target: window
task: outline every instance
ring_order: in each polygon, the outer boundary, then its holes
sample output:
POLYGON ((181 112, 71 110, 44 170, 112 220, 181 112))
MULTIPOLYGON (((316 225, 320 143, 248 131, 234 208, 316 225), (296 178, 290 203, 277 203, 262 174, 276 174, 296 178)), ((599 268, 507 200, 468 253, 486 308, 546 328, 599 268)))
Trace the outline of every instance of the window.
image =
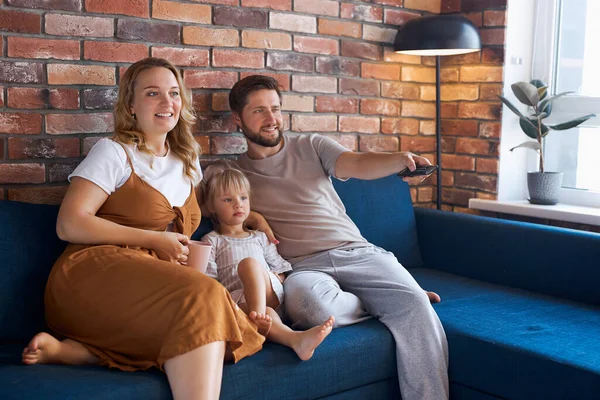
MULTIPOLYGON (((600 63, 600 48, 597 43, 600 36, 600 0, 538 0, 537 9, 532 76, 537 77, 549 85, 550 93, 554 94, 571 90, 574 94, 555 100, 553 111, 547 123, 560 122, 591 113, 600 114, 600 75, 597 67, 600 63)), ((563 171, 564 177, 560 202, 600 207, 600 118, 593 118, 577 128, 566 131, 552 131, 545 139, 546 171, 563 171)))

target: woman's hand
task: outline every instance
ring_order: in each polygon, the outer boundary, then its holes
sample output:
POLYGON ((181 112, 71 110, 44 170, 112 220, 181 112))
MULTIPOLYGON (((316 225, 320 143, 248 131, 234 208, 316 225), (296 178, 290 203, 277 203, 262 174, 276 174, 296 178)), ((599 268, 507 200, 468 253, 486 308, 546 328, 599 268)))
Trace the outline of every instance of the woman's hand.
POLYGON ((251 211, 248 218, 246 220, 246 225, 251 229, 257 230, 265 233, 269 241, 274 244, 279 244, 279 241, 275 237, 273 232, 266 220, 262 215, 256 212, 251 211))
POLYGON ((187 246, 189 242, 189 238, 182 234, 174 232, 156 232, 156 236, 153 241, 152 248, 156 253, 159 259, 180 264, 187 262, 189 252, 189 248, 187 246))

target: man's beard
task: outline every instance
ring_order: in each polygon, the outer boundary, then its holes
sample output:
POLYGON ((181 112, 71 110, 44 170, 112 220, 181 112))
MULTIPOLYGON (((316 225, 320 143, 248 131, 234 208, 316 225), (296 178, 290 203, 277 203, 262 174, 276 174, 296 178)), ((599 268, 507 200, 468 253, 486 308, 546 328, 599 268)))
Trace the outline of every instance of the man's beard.
POLYGON ((251 142, 264 147, 275 147, 280 144, 283 138, 279 124, 276 128, 277 130, 277 135, 272 138, 266 138, 261 136, 260 132, 254 132, 249 128, 242 122, 240 127, 245 137, 251 142))

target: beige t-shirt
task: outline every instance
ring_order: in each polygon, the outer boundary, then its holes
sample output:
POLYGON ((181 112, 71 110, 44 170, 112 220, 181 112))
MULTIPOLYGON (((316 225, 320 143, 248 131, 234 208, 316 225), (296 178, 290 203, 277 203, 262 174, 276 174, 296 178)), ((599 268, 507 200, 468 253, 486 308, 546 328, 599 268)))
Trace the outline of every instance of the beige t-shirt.
MULTIPOLYGON (((293 263, 315 254, 336 248, 363 247, 369 245, 347 214, 344 206, 332 185, 331 176, 335 176, 335 164, 338 156, 349 150, 330 138, 315 134, 311 135, 293 135, 285 134, 283 148, 276 155, 260 160, 252 160, 243 153, 236 162, 229 161, 225 163, 230 167, 237 167, 245 173, 251 184, 250 204, 252 209, 262 214, 267 220, 280 242, 277 247, 279 252, 284 258, 293 263)), ((204 173, 207 178, 211 176, 215 168, 220 168, 216 165, 208 168, 204 173)))

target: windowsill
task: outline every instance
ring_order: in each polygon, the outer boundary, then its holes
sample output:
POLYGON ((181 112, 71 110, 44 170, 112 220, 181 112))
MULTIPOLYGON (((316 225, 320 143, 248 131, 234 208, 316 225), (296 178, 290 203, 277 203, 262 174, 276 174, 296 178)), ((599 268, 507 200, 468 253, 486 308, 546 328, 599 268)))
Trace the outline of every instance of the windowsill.
POLYGON ((477 199, 469 199, 469 208, 480 210, 527 216, 548 219, 600 226, 600 208, 587 207, 563 204, 559 204, 551 206, 537 205, 530 204, 527 200, 501 201, 477 199))

